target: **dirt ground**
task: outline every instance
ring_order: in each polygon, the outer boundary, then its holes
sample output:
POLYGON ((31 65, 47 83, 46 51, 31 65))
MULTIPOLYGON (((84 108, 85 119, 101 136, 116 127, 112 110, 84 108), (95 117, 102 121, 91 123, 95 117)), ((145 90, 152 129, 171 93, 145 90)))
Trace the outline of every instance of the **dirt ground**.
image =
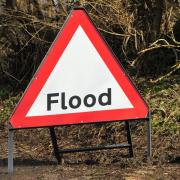
MULTIPOLYGON (((136 179, 141 180, 146 180, 163 179, 161 180, 168 179, 179 179, 180 175, 179 171, 180 169, 178 165, 156 166, 147 166, 139 168, 130 168, 122 169, 116 165, 110 165, 106 166, 100 165, 62 165, 64 166, 58 165, 49 165, 44 163, 44 165, 32 165, 34 166, 26 165, 28 166, 21 165, 15 167, 15 172, 12 179, 16 180, 23 179, 32 180, 36 179, 40 180, 41 179, 45 180, 52 179, 69 179, 121 179, 132 180, 136 179)), ((7 169, 1 167, 1 179, 7 179, 11 177, 7 175, 7 169)))
MULTIPOLYGON (((31 180, 38 179, 36 180, 47 179, 90 179, 123 179, 132 180, 136 179, 140 180, 169 179, 167 180, 175 179, 179 180, 180 174, 179 141, 179 137, 158 137, 153 137, 153 159, 149 162, 146 158, 146 138, 145 134, 136 133, 132 133, 134 148, 134 158, 127 158, 128 153, 127 149, 106 150, 93 152, 87 152, 64 154, 62 160, 62 164, 57 164, 53 154, 53 150, 48 129, 19 130, 15 132, 14 143, 14 164, 15 166, 13 175, 9 176, 7 172, 7 130, 2 127, 0 131, 1 136, 0 141, 1 148, 0 153, 0 180, 12 179, 15 180, 24 179, 31 180)), ((102 137, 108 132, 101 132, 104 131, 109 131, 110 124, 105 127, 102 125, 88 125, 72 127, 56 128, 56 130, 58 137, 59 146, 67 148, 82 146, 92 145, 97 143, 100 144, 104 143, 103 138, 110 139, 108 143, 112 143, 118 139, 112 139, 111 136, 107 137, 102 137), (101 133, 101 137, 95 133, 93 137, 93 131, 101 133), (87 132, 88 129, 92 131, 87 132)), ((123 138, 123 127, 120 124, 118 133, 121 131, 119 138, 121 141, 125 141, 125 135, 123 138)), ((116 122, 116 128, 118 125, 116 122)))

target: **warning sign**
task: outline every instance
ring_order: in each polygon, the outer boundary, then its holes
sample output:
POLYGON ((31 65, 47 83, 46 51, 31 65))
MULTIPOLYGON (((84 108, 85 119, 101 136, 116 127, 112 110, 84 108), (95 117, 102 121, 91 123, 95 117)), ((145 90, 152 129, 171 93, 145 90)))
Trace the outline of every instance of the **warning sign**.
POLYGON ((32 80, 20 102, 16 108, 10 120, 10 122, 13 128, 20 128, 35 127, 50 126, 70 124, 84 123, 108 121, 123 120, 146 118, 148 114, 148 108, 147 106, 128 77, 112 52, 102 38, 86 13, 83 9, 75 9, 70 14, 66 23, 63 28, 57 36, 57 37, 32 80))

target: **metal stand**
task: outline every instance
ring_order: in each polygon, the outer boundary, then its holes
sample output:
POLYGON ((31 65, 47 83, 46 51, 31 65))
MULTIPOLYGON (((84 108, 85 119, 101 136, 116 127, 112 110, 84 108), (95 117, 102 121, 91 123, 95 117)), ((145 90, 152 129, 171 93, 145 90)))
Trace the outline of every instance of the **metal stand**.
MULTIPOLYGON (((79 152, 83 152, 101 150, 105 149, 124 148, 128 148, 130 157, 133 157, 133 149, 131 137, 131 132, 130 128, 129 121, 125 121, 125 125, 127 134, 127 138, 128 144, 115 144, 102 146, 90 147, 85 147, 73 149, 61 149, 60 151, 57 143, 57 139, 54 127, 49 127, 51 138, 52 143, 54 150, 54 154, 59 164, 61 162, 61 158, 63 153, 79 152)), ((18 130, 13 128, 9 126, 8 133, 8 173, 10 176, 13 172, 13 142, 14 130, 18 130)), ((146 120, 147 124, 147 156, 148 160, 150 160, 152 155, 152 151, 151 126, 151 120, 149 116, 146 120)))
POLYGON ((9 129, 8 132, 8 174, 12 174, 13 172, 13 141, 14 131, 9 129))
POLYGON ((54 154, 59 164, 61 161, 61 155, 59 154, 59 150, 57 142, 57 139, 54 127, 50 127, 49 129, 50 131, 51 139, 54 150, 54 154))
POLYGON ((147 120, 147 156, 148 160, 151 160, 152 152, 152 141, 151 132, 152 134, 151 129, 151 119, 150 116, 147 120))
POLYGON ((54 149, 54 153, 57 160, 59 163, 61 160, 61 156, 59 154, 67 153, 78 152, 84 152, 100 150, 107 149, 124 148, 128 148, 129 150, 129 156, 132 157, 133 157, 133 150, 131 137, 131 133, 130 128, 129 121, 125 121, 125 125, 127 134, 127 138, 128 144, 116 144, 101 146, 88 147, 84 147, 72 149, 63 149, 59 150, 57 142, 57 140, 55 132, 54 127, 49 127, 50 131, 52 143, 54 149))
POLYGON ((126 128, 127 134, 127 139, 129 146, 130 144, 129 149, 129 156, 132 157, 133 157, 133 150, 131 136, 131 132, 130 128, 129 121, 125 121, 126 128))

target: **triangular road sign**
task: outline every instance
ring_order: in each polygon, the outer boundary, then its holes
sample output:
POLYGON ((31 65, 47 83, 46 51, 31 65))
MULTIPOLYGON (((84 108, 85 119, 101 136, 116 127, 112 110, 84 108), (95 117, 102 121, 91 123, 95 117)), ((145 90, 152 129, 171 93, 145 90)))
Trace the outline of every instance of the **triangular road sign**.
POLYGON ((10 122, 13 128, 21 128, 38 127, 85 123, 124 120, 146 118, 148 115, 148 107, 128 77, 112 52, 98 32, 85 11, 82 9, 73 9, 64 26, 58 35, 28 87, 10 119, 10 122))

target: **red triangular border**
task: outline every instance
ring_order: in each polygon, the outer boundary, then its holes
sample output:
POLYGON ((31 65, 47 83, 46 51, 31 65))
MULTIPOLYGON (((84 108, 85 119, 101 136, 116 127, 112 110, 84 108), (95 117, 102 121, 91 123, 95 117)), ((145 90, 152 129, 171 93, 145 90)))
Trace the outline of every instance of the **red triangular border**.
POLYGON ((57 36, 55 41, 46 55, 44 59, 36 73, 34 77, 31 81, 23 96, 11 117, 10 122, 13 128, 21 128, 40 127, 62 125, 83 123, 87 123, 109 121, 122 120, 137 119, 146 118, 148 115, 148 107, 126 74, 121 66, 117 61, 117 59, 103 39, 100 35, 87 14, 84 9, 74 9, 70 14, 64 26, 60 32, 57 36), (66 114, 26 117, 28 111, 38 95, 42 88, 55 66, 63 52, 66 47, 70 41, 77 28, 80 24, 81 26, 97 50, 107 66, 129 99, 134 107, 133 109, 105 110, 101 111, 87 112, 66 114))

